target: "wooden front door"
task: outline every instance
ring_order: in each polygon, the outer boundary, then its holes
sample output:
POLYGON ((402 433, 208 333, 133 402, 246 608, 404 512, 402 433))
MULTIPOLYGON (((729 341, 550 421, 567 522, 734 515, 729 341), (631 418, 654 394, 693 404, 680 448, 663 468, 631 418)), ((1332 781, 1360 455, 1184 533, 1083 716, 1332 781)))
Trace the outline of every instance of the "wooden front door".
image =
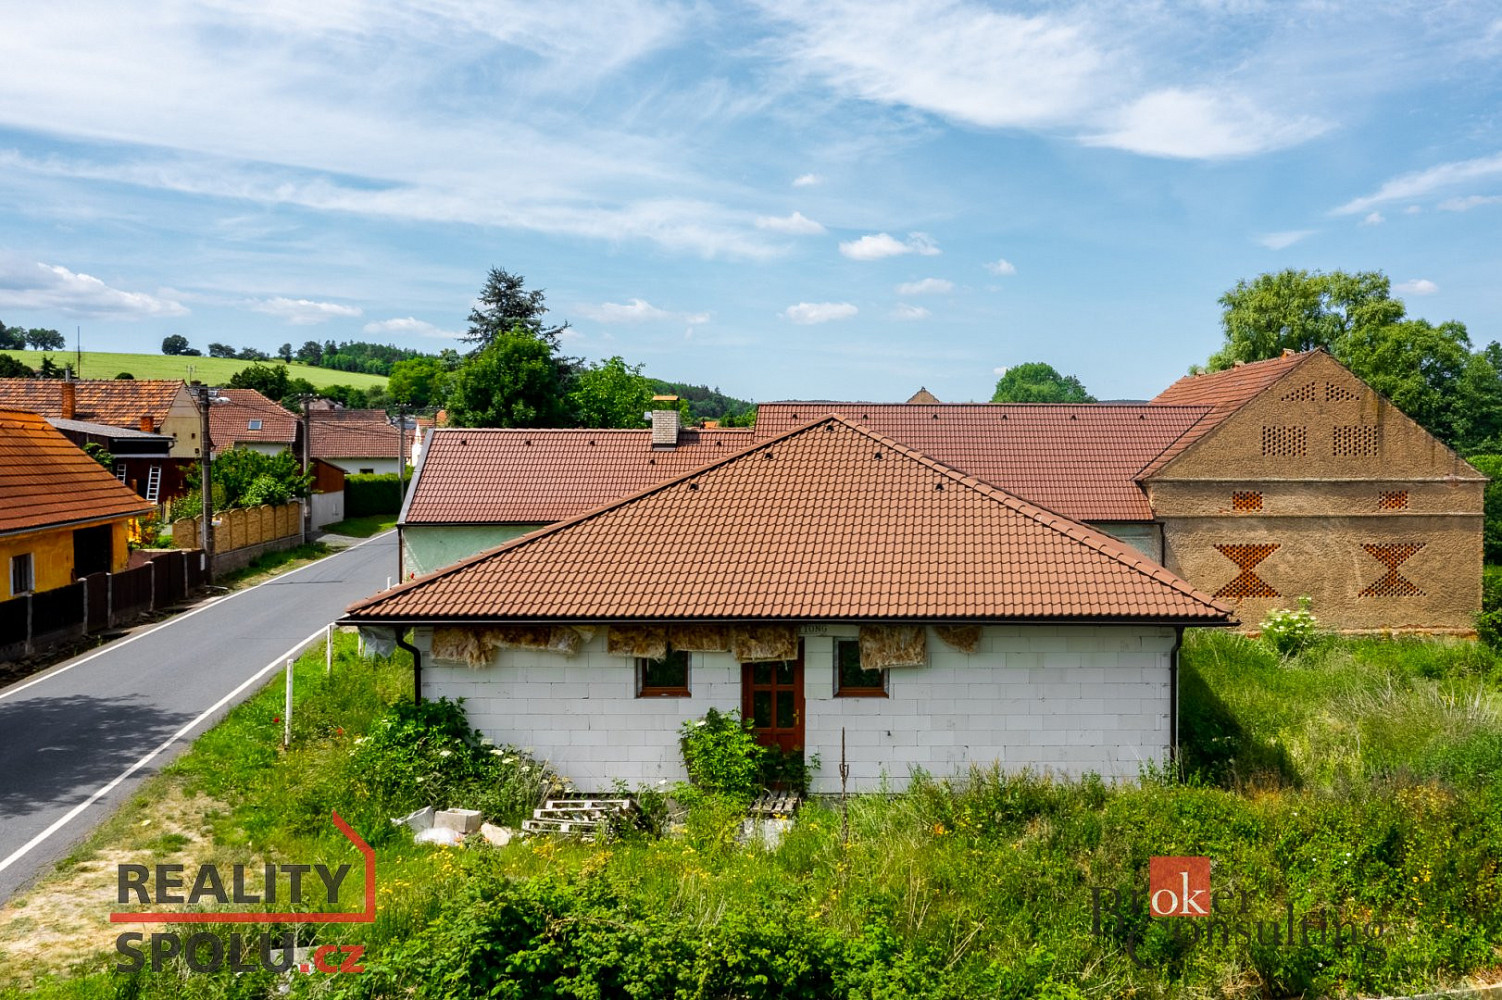
POLYGON ((775 746, 787 752, 802 750, 804 745, 804 676, 801 641, 797 659, 743 664, 743 694, 742 717, 752 721, 758 742, 765 746, 775 746))

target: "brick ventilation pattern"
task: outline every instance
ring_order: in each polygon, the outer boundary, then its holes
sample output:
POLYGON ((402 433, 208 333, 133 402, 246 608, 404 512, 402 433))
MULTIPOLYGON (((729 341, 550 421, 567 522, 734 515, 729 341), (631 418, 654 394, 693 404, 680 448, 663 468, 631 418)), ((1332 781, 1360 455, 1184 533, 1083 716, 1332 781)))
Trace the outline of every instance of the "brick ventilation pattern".
POLYGON ((1424 596, 1424 591, 1398 573, 1398 567, 1413 555, 1424 547, 1426 543, 1400 543, 1396 544, 1363 544, 1365 551, 1388 568, 1387 573, 1360 592, 1360 596, 1386 597, 1391 596, 1424 596))
POLYGON ((1282 401, 1289 402, 1314 402, 1317 397, 1316 382, 1310 382, 1305 385, 1290 391, 1281 397, 1282 401))
POLYGON ((1332 445, 1332 452, 1335 457, 1377 457, 1379 453, 1379 428, 1374 425, 1338 425, 1333 428, 1332 445))
POLYGON ((1354 401, 1359 399, 1359 395, 1345 387, 1329 382, 1325 382, 1325 402, 1334 402, 1354 401))
POLYGON ((1240 571, 1238 575, 1216 592, 1214 596, 1237 599, 1251 597, 1277 597, 1282 596, 1253 571, 1258 564, 1279 548, 1279 544, 1263 543, 1265 544, 1215 545, 1218 551, 1237 566, 1240 571))
POLYGON ((1255 491, 1232 491, 1232 510, 1237 511, 1263 511, 1263 493, 1255 491))
POLYGON ((1307 427, 1295 425, 1265 425, 1262 430, 1261 452, 1264 456, 1301 457, 1307 455, 1307 427))
POLYGON ((1379 491, 1378 504, 1378 510, 1406 510, 1409 505, 1409 495, 1407 490, 1399 491, 1379 491))

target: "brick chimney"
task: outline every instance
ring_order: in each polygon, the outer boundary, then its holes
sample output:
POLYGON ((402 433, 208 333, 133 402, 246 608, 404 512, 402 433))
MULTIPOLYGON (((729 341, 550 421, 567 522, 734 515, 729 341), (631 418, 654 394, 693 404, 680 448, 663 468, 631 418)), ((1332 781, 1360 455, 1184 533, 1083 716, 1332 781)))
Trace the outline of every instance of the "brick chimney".
POLYGON ((653 408, 650 414, 652 436, 651 441, 652 449, 675 449, 677 444, 679 429, 679 413, 677 409, 678 399, 677 395, 653 395, 653 408))
POLYGON ((154 420, 151 414, 144 414, 140 417, 139 424, 139 430, 145 433, 155 433, 154 420))
POLYGON ((63 380, 60 385, 61 393, 61 418, 67 420, 75 420, 76 410, 76 386, 72 380, 63 380))

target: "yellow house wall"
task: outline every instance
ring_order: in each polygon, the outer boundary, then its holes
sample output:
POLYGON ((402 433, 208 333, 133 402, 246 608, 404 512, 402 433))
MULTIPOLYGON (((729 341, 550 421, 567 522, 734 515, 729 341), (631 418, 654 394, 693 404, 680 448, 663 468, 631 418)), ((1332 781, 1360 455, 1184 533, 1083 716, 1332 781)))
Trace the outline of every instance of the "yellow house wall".
POLYGON ((161 427, 157 429, 158 433, 171 435, 176 439, 168 455, 173 458, 199 458, 199 434, 201 427, 201 418, 197 408, 186 388, 181 388, 174 400, 173 404, 161 427))
MULTIPOLYGON (((37 592, 65 586, 73 582, 74 559, 73 538, 74 526, 56 528, 20 535, 0 537, 0 600, 17 596, 11 592, 10 566, 12 557, 30 552, 33 557, 34 585, 37 592)), ((111 570, 117 572, 127 569, 129 560, 128 533, 128 518, 112 523, 111 570)))

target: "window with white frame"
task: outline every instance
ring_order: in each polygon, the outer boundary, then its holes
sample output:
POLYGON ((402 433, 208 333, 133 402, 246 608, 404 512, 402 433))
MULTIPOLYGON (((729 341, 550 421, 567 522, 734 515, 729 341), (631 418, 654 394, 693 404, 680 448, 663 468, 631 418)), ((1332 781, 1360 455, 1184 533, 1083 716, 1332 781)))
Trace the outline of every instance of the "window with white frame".
POLYGON ((30 552, 11 557, 11 595, 16 596, 32 592, 35 584, 33 556, 30 552))
POLYGON ((262 429, 263 425, 262 419, 250 419, 248 422, 248 430, 257 431, 262 429))
POLYGON ((887 671, 883 669, 865 669, 861 663, 859 639, 841 639, 835 641, 835 696, 840 697, 887 697, 887 671))

